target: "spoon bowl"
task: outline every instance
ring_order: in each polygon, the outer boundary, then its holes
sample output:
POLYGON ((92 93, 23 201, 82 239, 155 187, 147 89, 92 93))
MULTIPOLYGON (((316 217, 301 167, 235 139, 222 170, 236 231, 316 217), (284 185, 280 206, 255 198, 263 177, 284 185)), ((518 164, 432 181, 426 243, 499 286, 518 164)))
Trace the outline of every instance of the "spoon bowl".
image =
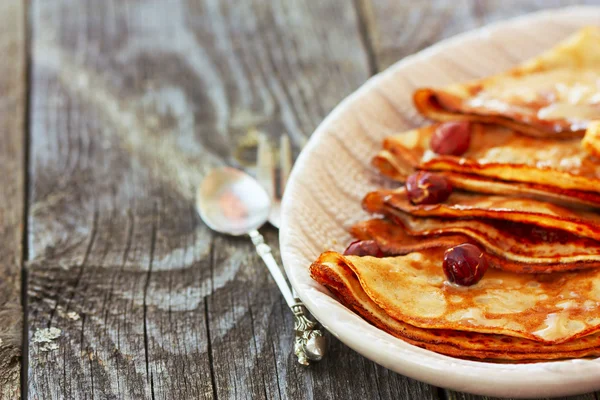
POLYGON ((271 201, 266 191, 254 178, 239 170, 228 167, 214 169, 203 181, 197 192, 197 209, 203 221, 212 229, 221 233, 238 236, 246 234, 259 228, 268 220, 271 206, 271 201))

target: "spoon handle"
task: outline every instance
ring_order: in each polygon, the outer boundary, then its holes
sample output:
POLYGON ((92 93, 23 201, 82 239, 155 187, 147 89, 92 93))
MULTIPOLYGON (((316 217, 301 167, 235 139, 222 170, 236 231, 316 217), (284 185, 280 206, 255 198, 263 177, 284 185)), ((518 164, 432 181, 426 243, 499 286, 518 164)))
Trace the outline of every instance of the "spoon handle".
POLYGON ((296 332, 294 346, 294 351, 300 364, 309 365, 310 361, 318 361, 322 358, 326 351, 327 341, 322 331, 318 329, 318 324, 307 318, 305 309, 302 303, 292 292, 278 264, 272 254, 271 249, 264 241, 264 237, 256 230, 252 230, 249 234, 258 254, 263 260, 280 290, 288 306, 294 314, 295 324, 294 328, 296 332))
POLYGON ((264 237, 257 230, 253 230, 249 234, 258 254, 263 260, 285 299, 287 306, 291 308, 296 305, 296 300, 293 295, 279 266, 272 254, 271 249, 264 241, 264 237))

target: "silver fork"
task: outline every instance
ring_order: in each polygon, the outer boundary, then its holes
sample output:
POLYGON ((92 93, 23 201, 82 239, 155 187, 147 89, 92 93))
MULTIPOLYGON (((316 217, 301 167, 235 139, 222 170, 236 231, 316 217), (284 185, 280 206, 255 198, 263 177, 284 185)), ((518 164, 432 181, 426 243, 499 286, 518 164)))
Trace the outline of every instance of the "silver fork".
POLYGON ((271 198, 271 212, 269 216, 269 222, 279 230, 281 217, 281 200, 292 166, 292 158, 290 141, 288 135, 284 134, 280 137, 279 160, 280 179, 279 182, 279 196, 275 183, 275 168, 272 148, 269 142, 269 138, 263 133, 259 134, 257 161, 257 179, 267 192, 271 198))
MULTIPOLYGON (((279 230, 281 217, 281 200, 292 166, 292 155, 289 137, 285 133, 280 137, 279 150, 279 195, 275 183, 275 165, 272 148, 266 134, 260 133, 258 143, 256 177, 258 181, 268 193, 271 199, 271 209, 268 221, 279 230)), ((311 354, 310 361, 318 361, 325 355, 327 348, 327 338, 319 327, 319 324, 307 318, 307 311, 298 297, 292 286, 292 291, 296 304, 293 309, 295 317, 295 334, 294 351, 300 363, 307 366, 310 360, 306 358, 307 353, 311 354), (313 357, 317 354, 321 357, 313 357)))

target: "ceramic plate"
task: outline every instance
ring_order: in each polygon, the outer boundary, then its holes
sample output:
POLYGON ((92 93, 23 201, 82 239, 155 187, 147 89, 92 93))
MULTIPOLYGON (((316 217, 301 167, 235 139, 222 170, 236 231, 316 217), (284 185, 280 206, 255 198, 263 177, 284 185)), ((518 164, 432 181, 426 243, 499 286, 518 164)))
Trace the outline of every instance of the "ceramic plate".
POLYGON ((589 392, 600 388, 600 360, 574 360, 528 364, 496 364, 455 359, 410 345, 369 324, 337 302, 328 291, 310 278, 308 268, 322 251, 330 249, 342 251, 351 238, 346 230, 355 222, 369 218, 359 205, 364 194, 381 186, 383 181, 369 165, 370 158, 378 151, 385 136, 419 126, 426 122, 416 111, 412 103, 412 95, 416 88, 424 86, 440 86, 498 73, 549 48, 582 26, 600 24, 600 7, 573 7, 533 14, 466 33, 444 41, 415 55, 406 58, 371 79, 339 105, 318 128, 299 157, 289 180, 284 200, 280 238, 283 261, 291 282, 310 311, 333 335, 364 356, 396 372, 437 386, 484 395, 520 397, 556 396, 589 392))

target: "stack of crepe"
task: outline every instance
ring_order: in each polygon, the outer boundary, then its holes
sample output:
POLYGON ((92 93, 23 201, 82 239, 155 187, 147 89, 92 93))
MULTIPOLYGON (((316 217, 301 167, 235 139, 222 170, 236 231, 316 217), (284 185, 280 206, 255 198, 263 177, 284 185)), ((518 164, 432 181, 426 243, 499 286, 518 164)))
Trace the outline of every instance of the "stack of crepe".
POLYGON ((356 224, 350 231, 359 240, 375 240, 384 257, 347 255, 325 251, 310 268, 312 277, 330 290, 342 303, 372 324, 412 344, 450 356, 497 361, 531 361, 600 356, 600 136, 600 28, 586 28, 541 55, 505 73, 472 82, 418 90, 413 97, 417 110, 436 123, 386 138, 372 163, 382 174, 399 183, 397 188, 367 193, 362 206, 376 218, 356 224), (484 254, 491 268, 473 287, 449 283, 442 267, 445 250, 462 243, 475 244, 484 254), (435 204, 413 204, 404 184, 408 176, 420 170, 444 176, 454 189, 446 201, 435 204), (467 120, 471 135, 468 149, 460 156, 435 154, 430 145, 431 136, 442 123, 467 120))

